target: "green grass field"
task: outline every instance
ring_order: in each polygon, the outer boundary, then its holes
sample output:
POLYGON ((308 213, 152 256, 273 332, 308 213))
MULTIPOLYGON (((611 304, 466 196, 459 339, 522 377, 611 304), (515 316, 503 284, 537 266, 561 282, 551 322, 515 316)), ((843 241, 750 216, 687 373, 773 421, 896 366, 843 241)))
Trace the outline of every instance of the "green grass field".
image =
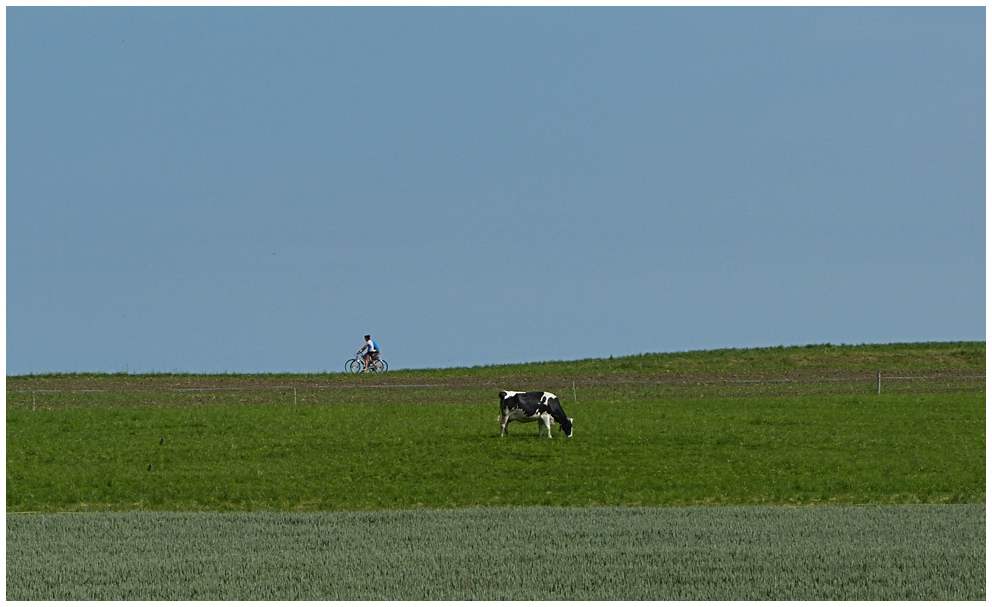
MULTIPOLYGON (((251 598, 349 597, 354 598, 984 598, 985 343, 779 348, 649 355, 614 359, 363 375, 192 375, 62 374, 7 377, 7 597, 240 598, 235 588, 257 588, 251 598), (196 520, 213 529, 261 525, 276 547, 321 516, 385 516, 401 538, 318 557, 335 562, 399 550, 391 541, 421 551, 404 575, 432 578, 409 593, 396 590, 394 571, 371 574, 367 584, 324 571, 293 583, 278 577, 290 549, 265 556, 257 574, 227 555, 228 532, 206 537, 222 551, 204 554, 187 542, 165 557, 158 552, 196 520), (483 517, 475 534, 504 534, 501 519, 515 512, 538 518, 568 511, 586 552, 555 543, 554 558, 632 564, 532 592, 527 576, 508 581, 430 569, 456 557, 462 523, 454 524, 435 549, 403 525, 425 525, 435 517, 483 517), (655 535, 633 536, 607 527, 599 513, 675 516, 687 537, 704 537, 728 511, 748 513, 736 523, 758 534, 751 540, 669 550, 655 535), (575 437, 537 438, 537 424, 512 424, 510 437, 498 437, 497 394, 500 389, 553 389, 575 423, 575 437), (948 526, 972 539, 927 561, 923 548, 933 541, 888 521, 923 512, 929 525, 948 526), (768 511, 837 518, 798 532, 816 540, 798 545, 795 528, 776 524, 759 533, 768 511), (150 520, 169 522, 143 557, 113 538, 150 520), (161 579, 136 582, 127 572, 144 559, 166 559, 161 579), (62 545, 90 539, 104 556, 68 553, 62 545), (853 535, 817 540, 820 526, 846 527, 853 535), (198 575, 204 576, 202 593, 191 597, 182 590, 198 575), (39 566, 65 574, 60 579, 29 571, 39 566), (89 559, 110 571, 95 578, 89 559), (877 374, 883 375, 883 394, 877 394, 877 374)), ((541 538, 514 535, 487 558, 541 555, 541 538)), ((365 531, 344 525, 344 547, 365 531)))
POLYGON ((241 405, 177 407, 127 407, 37 410, 7 408, 7 511, 170 510, 342 510, 509 505, 519 506, 954 503, 985 501, 985 398, 979 394, 876 396, 743 399, 732 398, 661 401, 642 399, 564 404, 575 421, 574 438, 536 438, 537 424, 510 424, 510 437, 498 437, 496 398, 489 404, 284 404, 276 402, 241 405))

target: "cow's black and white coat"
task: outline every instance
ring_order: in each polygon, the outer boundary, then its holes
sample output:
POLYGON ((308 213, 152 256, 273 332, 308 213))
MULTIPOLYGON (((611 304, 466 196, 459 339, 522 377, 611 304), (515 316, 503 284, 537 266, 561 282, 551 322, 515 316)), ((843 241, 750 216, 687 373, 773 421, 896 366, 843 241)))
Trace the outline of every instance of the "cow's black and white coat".
POLYGON ((543 391, 525 392, 503 391, 500 394, 500 415, 499 419, 501 427, 500 436, 508 435, 508 425, 511 421, 528 422, 539 421, 538 430, 539 436, 543 427, 547 428, 549 438, 553 437, 550 430, 553 424, 557 423, 568 438, 572 436, 572 420, 566 416, 556 395, 543 391))

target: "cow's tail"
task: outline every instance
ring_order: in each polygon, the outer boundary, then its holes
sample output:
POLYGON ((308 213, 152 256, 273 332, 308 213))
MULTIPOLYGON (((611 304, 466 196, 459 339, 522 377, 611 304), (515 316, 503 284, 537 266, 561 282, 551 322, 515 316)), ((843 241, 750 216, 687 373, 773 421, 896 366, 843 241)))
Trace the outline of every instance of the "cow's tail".
POLYGON ((497 422, 502 425, 503 422, 503 401, 506 396, 507 392, 502 390, 499 394, 500 408, 497 415, 497 422))

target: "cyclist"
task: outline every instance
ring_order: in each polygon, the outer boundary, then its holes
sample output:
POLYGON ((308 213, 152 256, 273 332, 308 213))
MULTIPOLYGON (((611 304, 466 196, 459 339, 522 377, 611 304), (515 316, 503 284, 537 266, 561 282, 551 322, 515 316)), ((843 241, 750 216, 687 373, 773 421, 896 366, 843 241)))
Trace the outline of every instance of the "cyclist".
POLYGON ((379 351, 376 343, 371 339, 370 335, 365 335, 364 338, 366 341, 365 345, 359 350, 359 354, 362 354, 364 365, 363 371, 367 371, 370 364, 374 358, 378 357, 379 351))

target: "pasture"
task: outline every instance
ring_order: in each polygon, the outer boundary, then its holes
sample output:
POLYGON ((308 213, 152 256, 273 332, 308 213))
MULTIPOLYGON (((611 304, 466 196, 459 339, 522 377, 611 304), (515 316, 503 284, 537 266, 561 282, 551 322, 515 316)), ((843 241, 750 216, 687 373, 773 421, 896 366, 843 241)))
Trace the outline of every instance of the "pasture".
POLYGON ((566 412, 576 420, 574 438, 537 439, 537 424, 510 424, 510 437, 498 437, 497 404, 464 404, 453 401, 415 404, 335 403, 294 404, 278 393, 262 392, 257 403, 174 407, 124 406, 54 409, 7 408, 7 510, 39 512, 121 510, 275 510, 304 511, 491 506, 670 506, 675 505, 967 503, 985 500, 984 395, 978 394, 842 396, 652 400, 565 403, 566 412))
POLYGON ((984 342, 734 350, 499 367, 387 373, 381 376, 307 375, 61 374, 7 378, 7 598, 613 598, 984 598, 985 407, 984 342), (574 438, 537 438, 537 424, 510 424, 510 437, 499 438, 497 393, 504 389, 553 389, 576 424, 574 438), (584 576, 548 584, 495 567, 488 559, 545 554, 584 576), (491 549, 471 561, 458 546, 487 541, 491 549), (285 569, 298 553, 311 555, 317 568, 285 569), (269 538, 245 553, 242 537, 269 538), (85 544, 93 539, 91 552, 67 552, 64 546, 85 544), (200 527, 211 530, 200 544, 188 538, 200 527), (328 564, 354 562, 355 575, 328 564), (132 546, 126 537, 148 537, 147 546, 132 546), (547 542, 540 526, 557 531, 547 542), (962 536, 951 546, 935 539, 962 536), (405 565, 390 555, 411 554, 405 565), (137 572, 159 572, 135 581, 137 572), (30 572, 43 564, 51 573, 30 572))

